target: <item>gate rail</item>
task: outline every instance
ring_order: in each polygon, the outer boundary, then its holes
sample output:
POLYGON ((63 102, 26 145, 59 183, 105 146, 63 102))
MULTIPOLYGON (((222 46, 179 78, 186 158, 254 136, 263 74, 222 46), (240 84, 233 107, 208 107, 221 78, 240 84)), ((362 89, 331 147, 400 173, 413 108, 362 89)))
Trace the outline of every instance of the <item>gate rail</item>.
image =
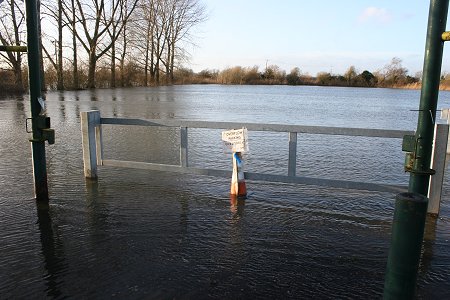
POLYGON ((292 125, 221 122, 178 120, 153 120, 114 118, 101 118, 99 111, 81 112, 81 119, 83 150, 84 170, 86 178, 97 178, 97 166, 105 166, 120 167, 184 173, 231 178, 231 171, 219 169, 199 168, 189 166, 188 153, 188 128, 229 129, 246 127, 250 131, 287 132, 289 136, 288 170, 286 175, 281 175, 251 172, 245 172, 245 179, 250 180, 302 184, 324 186, 338 188, 397 193, 407 191, 407 185, 398 185, 330 179, 296 176, 297 146, 297 133, 312 134, 337 135, 370 137, 393 138, 399 139, 406 135, 415 134, 411 131, 374 129, 292 125), (130 161, 107 159, 103 159, 102 140, 102 125, 154 126, 159 127, 174 127, 180 129, 180 165, 175 165, 130 161))
MULTIPOLYGON (((337 135, 388 138, 395 138, 399 139, 406 135, 413 135, 413 131, 355 128, 270 124, 198 121, 182 120, 163 120, 155 119, 151 120, 116 118, 101 118, 99 111, 80 112, 81 121, 83 152, 84 170, 85 177, 97 179, 97 166, 107 166, 164 171, 231 178, 232 171, 217 169, 190 167, 188 159, 188 128, 229 129, 245 127, 251 131, 285 132, 289 134, 288 157, 288 166, 287 175, 281 175, 252 172, 244 172, 245 178, 249 180, 275 182, 303 184, 348 189, 398 193, 407 191, 407 186, 378 183, 296 176, 297 146, 297 133, 312 134, 337 135), (154 126, 180 128, 180 165, 175 165, 130 161, 107 159, 103 159, 102 125, 154 126)), ((428 213, 435 214, 439 213, 446 159, 446 151, 448 146, 449 124, 436 124, 435 129, 432 161, 430 166, 436 173, 430 178, 428 213)))

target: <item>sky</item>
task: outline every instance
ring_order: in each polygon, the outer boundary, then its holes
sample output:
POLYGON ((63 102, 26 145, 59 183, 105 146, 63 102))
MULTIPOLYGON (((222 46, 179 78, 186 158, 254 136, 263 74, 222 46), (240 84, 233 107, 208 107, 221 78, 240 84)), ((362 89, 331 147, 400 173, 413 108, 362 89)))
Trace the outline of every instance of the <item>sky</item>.
MULTIPOLYGON (((319 72, 329 72, 333 74, 343 74, 352 65, 360 72, 367 70, 373 72, 381 69, 395 57, 401 58, 404 67, 413 75, 422 70, 429 8, 429 0, 343 0, 337 1, 325 0, 321 1, 301 0, 200 0, 205 4, 208 17, 207 21, 201 24, 195 31, 195 44, 190 51, 191 57, 188 67, 198 72, 204 69, 222 69, 235 66, 249 67, 258 66, 261 71, 268 65, 277 65, 288 72, 295 67, 299 67, 302 72, 314 76, 319 72)), ((444 48, 443 71, 450 72, 450 41, 444 48)))

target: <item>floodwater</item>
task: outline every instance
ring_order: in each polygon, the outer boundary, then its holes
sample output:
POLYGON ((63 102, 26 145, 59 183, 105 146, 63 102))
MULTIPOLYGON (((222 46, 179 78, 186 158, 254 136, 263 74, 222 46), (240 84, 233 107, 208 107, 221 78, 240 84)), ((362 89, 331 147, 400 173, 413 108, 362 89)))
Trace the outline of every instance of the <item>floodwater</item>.
MULTIPOLYGON (((100 167, 98 181, 85 181, 83 171, 79 112, 98 108, 103 117, 122 117, 150 119, 179 119, 415 130, 420 92, 401 90, 312 87, 195 85, 185 86, 65 92, 51 92, 46 95, 48 112, 56 133, 56 144, 47 147, 48 175, 51 199, 48 205, 37 205, 33 198, 31 155, 24 124, 30 113, 28 96, 0 99, 0 298, 46 298, 209 299, 308 299, 374 299, 382 296, 395 194, 265 182, 247 182, 248 200, 233 203, 229 196, 230 179, 141 170, 100 167)), ((409 175, 404 173, 400 139, 370 138, 299 134, 298 139, 297 175, 302 176, 398 184, 407 184, 409 175)), ((436 220, 428 220, 417 288, 417 299, 450 299, 450 189, 446 175, 440 217, 436 220)), ((178 164, 179 133, 175 129, 142 127, 104 126, 105 158, 174 164, 178 164)), ((247 171, 287 174, 288 134, 249 132, 250 152, 244 156, 247 171)), ((189 161, 191 166, 231 169, 231 158, 222 151, 219 130, 189 129, 189 161)), ((440 92, 439 108, 450 107, 450 92, 440 92)))

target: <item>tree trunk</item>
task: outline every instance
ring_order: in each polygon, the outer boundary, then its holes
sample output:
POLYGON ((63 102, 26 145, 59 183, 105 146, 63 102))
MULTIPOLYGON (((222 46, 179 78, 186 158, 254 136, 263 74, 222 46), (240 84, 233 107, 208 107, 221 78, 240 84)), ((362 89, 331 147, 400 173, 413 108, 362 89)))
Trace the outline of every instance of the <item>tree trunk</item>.
POLYGON ((72 28, 73 34, 72 38, 73 54, 73 87, 75 90, 79 89, 79 81, 77 61, 77 52, 76 31, 76 21, 75 4, 75 0, 71 0, 72 10, 72 28))
POLYGON ((165 80, 167 85, 171 84, 170 79, 169 73, 170 71, 170 62, 171 52, 171 48, 169 44, 168 45, 168 51, 166 61, 165 67, 166 71, 166 80, 165 80))
POLYGON ((45 77, 44 66, 43 56, 42 49, 42 40, 41 21, 41 13, 40 15, 41 1, 37 0, 37 9, 38 19, 37 17, 38 23, 38 38, 39 48, 38 46, 39 51, 40 69, 41 90, 42 91, 46 91, 45 77))
POLYGON ((21 91, 23 91, 24 87, 23 88, 22 69, 22 60, 20 54, 21 53, 17 53, 17 59, 16 63, 13 64, 14 75, 16 80, 16 88, 21 91))
MULTIPOLYGON (((24 89, 22 75, 22 60, 21 53, 17 51, 15 56, 13 53, 8 53, 8 57, 13 67, 15 77, 16 81, 16 88, 21 91, 25 90, 24 89)), ((16 1, 12 0, 10 5, 11 9, 11 15, 14 29, 15 41, 16 46, 20 46, 20 39, 19 26, 18 26, 16 17, 15 12, 15 2, 16 1)))
POLYGON ((111 49, 111 75, 110 86, 111 88, 115 88, 116 86, 116 63, 115 54, 116 56, 115 42, 113 42, 111 49))
POLYGON ((57 71, 57 90, 64 90, 63 75, 63 60, 62 37, 63 33, 62 20, 62 1, 58 1, 58 57, 57 62, 58 66, 57 71))
POLYGON ((155 81, 155 71, 154 54, 154 44, 152 41, 151 45, 152 45, 151 49, 150 62, 150 80, 153 84, 155 81))
POLYGON ((111 56, 111 74, 110 87, 115 89, 116 85, 116 42, 114 39, 114 38, 116 35, 116 25, 112 26, 112 37, 111 56))
POLYGON ((148 85, 148 78, 149 60, 149 41, 147 38, 146 44, 145 57, 144 74, 144 86, 147 87, 148 85))
POLYGON ((97 58, 95 52, 92 48, 89 54, 89 60, 88 77, 88 81, 87 86, 90 90, 91 89, 95 88, 95 74, 97 58))
POLYGON ((173 85, 174 79, 174 66, 175 50, 175 46, 176 40, 177 39, 173 38, 170 45, 171 49, 171 53, 170 58, 168 63, 169 65, 170 81, 173 85))
POLYGON ((170 81, 173 85, 174 79, 174 62, 175 54, 175 50, 174 48, 175 44, 173 42, 173 46, 170 59, 170 81))
MULTIPOLYGON (((127 27, 128 26, 124 25, 123 30, 123 47, 122 52, 120 58, 120 86, 123 87, 125 86, 125 60, 127 48, 127 33, 126 31, 127 27)), ((130 79, 128 79, 128 82, 130 82, 130 79)))
POLYGON ((158 87, 160 83, 160 54, 159 56, 160 50, 160 38, 158 38, 155 51, 156 53, 156 58, 155 56, 156 61, 154 69, 155 77, 154 75, 155 83, 158 87))

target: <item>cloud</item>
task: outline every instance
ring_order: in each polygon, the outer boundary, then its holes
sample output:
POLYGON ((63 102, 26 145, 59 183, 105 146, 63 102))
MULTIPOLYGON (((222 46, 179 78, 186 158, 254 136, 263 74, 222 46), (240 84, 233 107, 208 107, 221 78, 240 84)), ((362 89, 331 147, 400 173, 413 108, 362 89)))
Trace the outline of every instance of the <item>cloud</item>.
POLYGON ((380 23, 385 24, 390 22, 392 18, 391 14, 385 9, 383 8, 372 7, 368 7, 359 15, 358 20, 361 23, 365 23, 370 21, 374 21, 380 23))

